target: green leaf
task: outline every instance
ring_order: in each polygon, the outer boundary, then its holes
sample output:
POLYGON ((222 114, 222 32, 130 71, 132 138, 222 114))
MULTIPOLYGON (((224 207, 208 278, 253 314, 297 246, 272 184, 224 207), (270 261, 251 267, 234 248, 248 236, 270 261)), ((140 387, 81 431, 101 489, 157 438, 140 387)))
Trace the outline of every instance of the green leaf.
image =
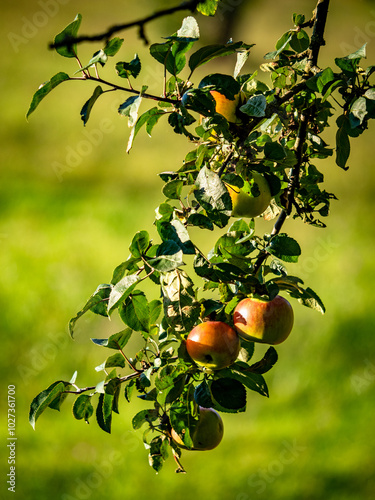
POLYGON ((141 230, 143 231, 138 231, 133 238, 132 242, 129 248, 129 250, 133 256, 133 257, 137 258, 141 258, 146 252, 149 247, 150 243, 150 239, 149 235, 147 231, 141 230))
POLYGON ((179 179, 175 179, 166 183, 163 188, 162 191, 165 197, 169 199, 175 199, 179 200, 180 199, 183 186, 183 181, 179 179))
POLYGON ((366 98, 364 97, 359 97, 359 98, 355 100, 351 106, 350 111, 351 115, 355 117, 358 121, 358 125, 362 124, 368 113, 367 106, 366 98))
POLYGON ((161 278, 161 285, 165 318, 169 326, 177 332, 187 332, 192 329, 199 316, 200 310, 197 303, 193 283, 187 274, 177 268, 176 270, 163 274, 161 278))
POLYGON ((232 207, 231 199, 228 191, 221 179, 216 173, 204 166, 200 171, 195 182, 197 189, 193 192, 197 200, 206 211, 208 216, 212 221, 215 224, 220 227, 224 227, 228 222, 231 215, 232 207))
POLYGON ((370 100, 375 100, 375 88, 370 88, 365 92, 364 97, 370 100))
POLYGON ((282 276, 284 277, 274 278, 271 281, 276 284, 279 290, 285 290, 289 292, 292 297, 297 298, 299 302, 306 306, 311 308, 317 310, 323 314, 325 311, 325 307, 322 301, 314 291, 309 288, 304 289, 302 286, 303 282, 300 278, 293 276, 282 276))
POLYGON ((302 28, 300 31, 294 32, 292 37, 289 43, 291 48, 298 53, 301 53, 308 49, 310 42, 310 40, 308 35, 302 28))
POLYGON ((97 288, 86 303, 84 307, 70 320, 69 325, 69 331, 72 338, 76 321, 84 314, 90 310, 101 315, 107 316, 107 307, 106 302, 112 292, 112 285, 108 284, 100 284, 97 288))
POLYGON ((194 394, 194 398, 197 404, 200 406, 207 408, 211 408, 214 406, 214 402, 212 400, 210 389, 208 384, 206 380, 205 380, 199 384, 195 389, 194 394))
POLYGON ((184 254, 193 255, 195 254, 195 247, 191 241, 189 234, 183 223, 179 219, 175 218, 169 222, 170 221, 156 221, 156 225, 158 232, 160 236, 163 241, 167 241, 169 240, 173 241, 177 244, 184 254))
POLYGON ((112 412, 117 410, 117 400, 119 392, 120 386, 120 380, 116 377, 109 381, 105 388, 104 393, 100 393, 97 407, 96 412, 96 416, 99 427, 107 433, 111 433, 112 416, 112 412))
POLYGON ((124 41, 125 40, 118 37, 115 37, 107 42, 106 47, 105 45, 104 51, 107 56, 112 57, 116 55, 121 48, 124 41))
POLYGON ((191 55, 189 61, 189 67, 192 72, 198 67, 210 61, 215 58, 230 55, 234 53, 243 46, 243 42, 235 42, 237 43, 218 44, 210 45, 202 47, 191 55))
POLYGON ((136 96, 132 96, 127 99, 124 103, 119 106, 118 111, 121 116, 129 116, 129 127, 133 127, 135 125, 138 118, 138 113, 140 105, 142 101, 142 95, 138 95, 136 96))
POLYGON ((104 400, 105 402, 105 394, 100 392, 98 402, 96 410, 96 416, 97 422, 100 428, 107 433, 111 433, 112 413, 112 407, 109 413, 108 410, 108 405, 105 405, 104 400))
POLYGON ((78 31, 80 27, 82 19, 81 14, 77 14, 74 20, 61 32, 54 38, 54 44, 62 46, 54 48, 58 53, 64 57, 71 58, 75 58, 77 54, 77 44, 71 44, 71 40, 77 37, 78 31), (62 44, 67 44, 65 45, 61 45, 62 44))
POLYGON ((138 117, 137 121, 132 130, 131 136, 130 136, 127 148, 127 152, 129 152, 132 146, 133 142, 135 138, 142 126, 146 124, 146 131, 149 136, 151 136, 151 132, 153 128, 160 118, 162 116, 166 114, 166 111, 156 107, 150 109, 138 117))
POLYGON ((86 102, 82 108, 80 113, 82 121, 84 121, 83 122, 85 126, 90 116, 92 108, 95 103, 99 97, 103 92, 101 86, 97 86, 95 89, 93 94, 87 102, 86 100, 86 102))
POLYGON ((60 397, 65 389, 65 382, 61 381, 57 381, 52 384, 45 390, 38 394, 33 400, 30 406, 29 417, 29 422, 35 431, 35 426, 36 422, 39 417, 44 411, 56 398, 60 397))
POLYGON ((310 288, 306 288, 308 289, 304 290, 304 294, 299 298, 298 299, 299 302, 305 306, 318 311, 324 314, 326 309, 322 301, 318 295, 310 288))
POLYGON ((346 59, 351 60, 355 60, 365 58, 367 57, 366 51, 367 43, 366 43, 356 51, 346 56, 346 59))
POLYGON ((213 232, 214 226, 213 224, 208 217, 201 213, 194 213, 189 216, 187 221, 188 225, 199 227, 202 229, 207 229, 213 232))
POLYGON ((211 89, 219 92, 229 99, 234 100, 236 95, 240 92, 240 84, 232 76, 224 74, 217 74, 210 74, 203 78, 199 84, 198 88, 201 89, 205 87, 214 87, 211 89))
POLYGON ((128 275, 123 278, 115 285, 113 287, 109 296, 108 304, 107 309, 109 315, 122 301, 124 301, 128 297, 135 287, 140 280, 139 276, 133 275, 128 275))
POLYGON ((264 117, 267 104, 265 96, 262 94, 258 94, 260 95, 255 95, 250 97, 246 103, 239 108, 241 112, 253 117, 264 117))
POLYGON ((157 399, 160 405, 170 404, 180 396, 185 386, 186 372, 187 369, 185 365, 166 365, 159 371, 158 375, 155 379, 155 386, 158 392, 157 399))
POLYGON ((214 408, 218 409, 221 411, 233 413, 242 412, 246 410, 246 392, 245 388, 241 382, 232 378, 220 378, 213 381, 210 387, 211 396, 214 403, 214 408))
MULTIPOLYGON (((62 393, 53 400, 48 406, 50 408, 55 410, 60 411, 61 406, 63 402, 64 402, 68 395, 67 393, 62 393)), ((65 386, 65 390, 70 390, 71 388, 71 384, 66 382, 64 382, 65 386)))
POLYGON ((30 114, 34 111, 42 100, 56 87, 61 83, 65 81, 70 79, 69 75, 63 72, 60 72, 55 75, 48 81, 42 84, 36 92, 33 97, 28 111, 25 118, 28 118, 30 114))
POLYGON ((267 397, 269 396, 267 385, 262 375, 260 374, 252 373, 248 371, 249 367, 246 363, 237 361, 232 367, 221 370, 216 374, 222 377, 228 378, 227 377, 236 379, 249 389, 259 393, 261 395, 267 397))
POLYGON ((184 264, 183 259, 183 253, 179 246, 173 240, 168 240, 159 245, 157 251, 155 258, 147 259, 147 262, 150 267, 162 273, 167 273, 176 269, 184 264))
POLYGON ((187 42, 192 42, 198 40, 200 36, 198 23, 194 17, 189 16, 185 18, 184 17, 181 27, 177 32, 177 34, 165 38, 169 39, 187 42))
POLYGON ((164 65, 168 72, 175 76, 181 72, 186 63, 185 53, 190 49, 194 42, 173 40, 170 40, 165 43, 157 43, 150 46, 150 54, 159 62, 164 65))
POLYGON ((184 375, 186 371, 186 367, 183 365, 170 365, 172 364, 162 367, 158 374, 155 380, 155 386, 158 391, 162 391, 171 387, 174 385, 176 379, 181 377, 181 375, 184 375))
POLYGON ((122 78, 128 78, 131 76, 135 78, 140 74, 141 68, 141 63, 138 54, 135 54, 133 60, 128 63, 124 62, 118 62, 115 67, 117 74, 122 78))
POLYGON ((191 432, 199 420, 192 415, 192 404, 188 405, 183 405, 174 403, 176 404, 171 406, 169 415, 172 428, 175 430, 182 440, 184 444, 187 448, 192 448, 193 444, 191 437, 191 432))
POLYGON ((320 73, 316 81, 316 85, 319 92, 323 93, 324 89, 327 85, 328 84, 335 80, 335 76, 331 68, 327 67, 321 74, 320 73))
POLYGON ((197 4, 196 10, 202 14, 208 16, 214 16, 217 10, 218 6, 220 0, 203 0, 197 4))
POLYGON ((113 368, 114 367, 125 368, 126 364, 125 365, 125 360, 122 354, 120 353, 116 353, 116 354, 109 356, 106 360, 103 368, 103 365, 100 365, 97 370, 97 371, 101 371, 101 369, 113 368))
POLYGON ((271 254, 283 261, 288 262, 298 262, 298 258, 301 253, 301 249, 297 241, 290 237, 285 233, 281 233, 272 237, 269 244, 266 248, 266 251, 271 254))
POLYGON ((130 255, 126 261, 120 264, 114 269, 111 281, 111 284, 114 285, 118 283, 124 276, 127 271, 129 273, 127 274, 132 274, 137 273, 139 269, 137 265, 141 260, 141 258, 137 258, 133 257, 130 255))
POLYGON ((293 34, 294 33, 286 32, 278 41, 276 45, 276 51, 271 52, 267 53, 264 57, 264 59, 268 60, 270 59, 274 59, 280 54, 288 47, 291 40, 292 40, 293 34))
POLYGON ((168 457, 168 440, 164 434, 160 436, 156 436, 150 443, 149 454, 149 463, 152 467, 157 473, 162 469, 164 462, 168 457))
POLYGON ((252 45, 248 45, 242 50, 238 51, 236 63, 233 75, 236 80, 239 75, 243 67, 247 61, 250 55, 250 48, 255 44, 250 44, 252 45))
POLYGON ((264 356, 261 360, 250 366, 249 371, 256 374, 263 374, 269 371, 274 365, 277 361, 278 360, 278 356, 276 351, 274 347, 269 347, 264 356))
POLYGON ((241 339, 241 347, 238 359, 244 362, 248 362, 253 356, 255 348, 254 343, 254 342, 245 341, 244 339, 241 339))
POLYGON ((73 410, 72 408, 74 418, 78 420, 83 419, 88 423, 88 419, 93 415, 94 409, 91 402, 91 396, 89 395, 82 394, 78 396, 73 405, 73 410))
POLYGON ((144 293, 140 291, 136 291, 131 293, 121 305, 119 309, 119 314, 123 322, 135 331, 144 332, 148 333, 150 326, 150 311, 147 299, 144 293))
POLYGON ((366 48, 367 42, 359 49, 353 53, 345 57, 341 58, 336 58, 335 63, 345 74, 350 75, 357 72, 357 68, 359 63, 362 58, 366 58, 366 48))
POLYGON ((181 102, 182 105, 190 110, 196 111, 197 112, 204 116, 212 116, 215 114, 216 102, 212 95, 210 94, 208 90, 196 89, 190 89, 183 94, 181 102))
POLYGON ((112 335, 106 339, 101 339, 91 338, 91 340, 94 344, 112 349, 123 349, 129 340, 132 334, 132 330, 128 328, 117 333, 112 335))
POLYGON ((303 24, 304 24, 305 20, 305 16, 303 15, 294 13, 293 16, 293 22, 295 26, 299 26, 303 24))
POLYGON ((84 66, 75 72, 76 73, 81 72, 99 63, 102 66, 104 66, 108 59, 108 57, 106 53, 101 49, 93 54, 93 56, 90 60, 87 65, 84 66))
POLYGON ((157 420, 158 418, 158 413, 156 409, 144 409, 146 410, 142 410, 135 415, 132 420, 132 425, 134 430, 136 430, 140 428, 146 423, 151 423, 157 420))
POLYGON ((347 169, 346 164, 348 159, 350 155, 350 143, 348 133, 347 134, 348 118, 342 114, 337 120, 338 128, 336 134, 336 164, 343 169, 347 169))
POLYGON ((159 299, 154 299, 149 303, 150 315, 150 323, 151 325, 156 324, 158 320, 162 309, 162 303, 159 299))
POLYGON ((267 159, 274 161, 280 161, 286 158, 286 152, 282 145, 277 142, 267 142, 265 145, 264 150, 264 154, 267 159))

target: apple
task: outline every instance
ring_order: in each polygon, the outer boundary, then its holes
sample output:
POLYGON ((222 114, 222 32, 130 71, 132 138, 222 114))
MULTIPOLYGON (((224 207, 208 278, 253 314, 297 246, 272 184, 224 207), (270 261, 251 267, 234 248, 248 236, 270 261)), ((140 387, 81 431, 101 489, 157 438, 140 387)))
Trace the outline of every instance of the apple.
POLYGON ((241 124, 241 119, 237 116, 236 111, 240 103, 240 94, 236 94, 233 101, 229 99, 224 95, 217 91, 209 91, 214 98, 216 102, 216 106, 215 108, 216 112, 222 115, 226 118, 228 122, 237 124, 241 124))
POLYGON ((249 181, 244 181, 244 186, 240 188, 227 184, 227 188, 232 201, 232 216, 237 217, 250 217, 252 218, 261 215, 269 205, 272 197, 269 185, 264 176, 257 172, 253 172, 253 180, 257 185, 260 192, 258 196, 253 196, 251 193, 251 186, 249 181))
POLYGON ((187 448, 184 444, 181 438, 173 428, 171 432, 172 439, 182 448, 192 450, 197 450, 201 451, 210 450, 218 446, 222 439, 224 431, 223 422, 221 417, 217 411, 211 408, 199 407, 199 416, 198 423, 190 431, 193 444, 193 448, 187 448))
POLYGON ((292 329, 294 321, 294 316, 292 307, 288 301, 278 294, 273 300, 269 301, 256 298, 246 298, 239 302, 234 311, 233 318, 234 326, 239 336, 246 340, 274 345, 279 344, 287 339, 292 329))
POLYGON ((232 364, 237 358, 240 348, 240 340, 235 330, 226 323, 218 321, 206 321, 194 327, 187 337, 186 342, 186 348, 189 355, 198 365, 214 370, 222 369, 232 364))

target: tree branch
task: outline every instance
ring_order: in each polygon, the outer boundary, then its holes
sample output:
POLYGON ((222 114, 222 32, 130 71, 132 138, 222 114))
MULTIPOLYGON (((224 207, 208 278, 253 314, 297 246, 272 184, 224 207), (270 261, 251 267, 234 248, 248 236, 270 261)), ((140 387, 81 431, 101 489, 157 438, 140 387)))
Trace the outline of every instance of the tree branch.
POLYGON ((186 0, 178 5, 158 11, 144 18, 134 21, 126 23, 114 25, 110 27, 104 32, 93 35, 82 35, 75 37, 67 37, 59 43, 50 42, 49 47, 51 49, 55 49, 61 47, 67 47, 84 42, 93 42, 110 39, 111 36, 121 31, 135 27, 139 27, 139 37, 148 45, 149 43, 145 31, 145 25, 154 20, 180 11, 187 10, 194 12, 199 4, 205 0, 186 0))
MULTIPOLYGON (((138 95, 142 95, 142 97, 160 102, 164 102, 172 104, 177 105, 179 104, 181 100, 158 96, 146 93, 142 93, 136 89, 123 87, 113 83, 107 81, 99 77, 88 76, 84 79, 94 81, 98 83, 112 87, 111 91, 112 90, 118 90, 131 93, 138 95)), ((83 79, 79 78, 81 80, 83 79)))
MULTIPOLYGON (((127 382, 127 381, 140 376, 142 372, 142 370, 141 370, 119 378, 120 383, 127 382)), ((66 390, 68 391, 63 391, 63 393, 70 393, 78 395, 85 392, 95 390, 97 386, 91 386, 84 388, 76 390, 78 391, 74 391, 66 390)), ((108 385, 109 382, 105 382, 104 386, 108 385)))
MULTIPOLYGON (((313 115, 310 109, 308 109, 301 114, 299 128, 294 147, 297 162, 290 172, 286 203, 285 207, 281 212, 274 225, 271 236, 274 236, 280 233, 281 229, 287 218, 291 213, 294 203, 294 199, 295 191, 298 186, 301 168, 303 161, 303 146, 306 139, 308 126, 309 122, 313 120, 313 115)), ((306 77, 303 82, 314 72, 314 68, 317 66, 318 58, 321 46, 325 45, 324 37, 324 33, 330 0, 319 0, 316 7, 315 14, 315 19, 313 27, 313 32, 310 43, 309 50, 308 63, 306 69, 306 77)), ((258 257, 254 265, 253 274, 257 273, 264 262, 270 254, 265 249, 258 257)))

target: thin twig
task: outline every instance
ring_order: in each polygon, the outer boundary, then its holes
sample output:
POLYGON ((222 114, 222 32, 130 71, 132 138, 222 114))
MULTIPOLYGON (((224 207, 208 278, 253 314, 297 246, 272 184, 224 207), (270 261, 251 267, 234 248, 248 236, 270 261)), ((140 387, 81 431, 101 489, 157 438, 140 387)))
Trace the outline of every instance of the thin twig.
MULTIPOLYGON (((119 380, 120 383, 126 382, 131 379, 139 377, 141 375, 142 371, 138 371, 133 373, 132 373, 123 377, 120 377, 119 380)), ((76 391, 71 391, 67 390, 62 392, 65 393, 80 394, 84 392, 91 391, 96 389, 96 386, 92 386, 84 388, 83 388, 76 391)), ((109 381, 104 384, 104 386, 108 385, 109 381)))
POLYGON ((110 39, 110 37, 116 33, 135 27, 139 27, 139 35, 148 45, 148 41, 144 29, 146 24, 158 18, 173 14, 179 11, 189 10, 193 13, 199 4, 205 0, 190 0, 188 1, 184 1, 178 5, 168 8, 160 10, 144 18, 134 21, 126 23, 114 25, 110 27, 104 32, 93 35, 82 35, 75 37, 67 37, 57 43, 53 42, 49 44, 49 49, 55 49, 61 47, 69 47, 84 42, 93 42, 110 39))

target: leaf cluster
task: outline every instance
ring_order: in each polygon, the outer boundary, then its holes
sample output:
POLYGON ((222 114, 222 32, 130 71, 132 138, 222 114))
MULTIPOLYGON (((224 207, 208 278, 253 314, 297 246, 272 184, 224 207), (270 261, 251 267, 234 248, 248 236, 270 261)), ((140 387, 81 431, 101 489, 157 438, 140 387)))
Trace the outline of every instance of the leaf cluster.
MULTIPOLYGON (((259 361, 252 363, 254 343, 241 341, 241 353, 233 365, 213 372, 197 366, 186 352, 185 340, 192 328, 202 321, 217 320, 232 325, 233 310, 242 298, 256 296, 271 300, 280 293, 286 293, 305 306, 324 313, 325 307, 320 297, 297 276, 288 273, 287 266, 297 263, 301 255, 301 245, 281 228, 288 215, 317 227, 323 228, 335 195, 324 190, 324 176, 315 164, 315 159, 327 159, 335 153, 337 166, 347 169, 351 140, 364 132, 375 115, 375 90, 370 82, 375 66, 362 70, 360 63, 366 56, 365 47, 346 57, 336 58, 334 69, 313 66, 314 48, 307 30, 315 24, 300 14, 293 14, 293 27, 280 37, 273 51, 268 53, 260 70, 269 74, 269 84, 265 83, 257 71, 244 72, 253 45, 239 41, 194 48, 199 39, 199 28, 195 17, 187 16, 177 32, 150 46, 150 56, 164 69, 161 95, 149 95, 145 86, 134 89, 134 81, 142 75, 142 64, 137 54, 130 60, 115 61, 116 82, 105 81, 98 73, 122 50, 124 39, 111 38, 85 65, 79 59, 76 45, 60 43, 76 37, 81 23, 80 14, 55 39, 57 52, 63 57, 76 60, 80 69, 71 76, 61 71, 39 88, 33 97, 27 116, 31 114, 48 94, 63 82, 77 80, 94 83, 94 91, 79 112, 83 123, 87 124, 96 102, 109 92, 114 91, 128 95, 118 109, 119 114, 128 119, 130 130, 127 151, 131 150, 137 134, 144 129, 149 136, 161 119, 166 119, 174 133, 185 135, 193 147, 176 169, 159 173, 164 200, 156 209, 155 225, 159 241, 153 241, 146 230, 137 231, 130 244, 128 257, 115 268, 110 282, 99 285, 68 325, 72 338, 77 321, 87 312, 109 317, 116 312, 124 324, 123 330, 105 339, 91 339, 94 344, 113 351, 96 370, 104 377, 96 386, 79 388, 75 380, 55 382, 34 398, 29 412, 32 426, 47 407, 58 410, 69 393, 74 393, 73 416, 87 422, 95 413, 97 424, 106 432, 111 432, 113 413, 118 413, 122 401, 131 402, 135 396, 145 401, 147 406, 132 418, 133 429, 145 428, 143 438, 151 466, 158 472, 171 452, 178 464, 178 471, 183 471, 180 461, 181 449, 171 438, 172 428, 177 432, 186 448, 192 448, 192 433, 199 419, 199 407, 210 407, 222 412, 245 412, 249 390, 268 397, 268 388, 263 376, 277 361, 277 351, 271 346, 259 361), (247 181, 252 196, 259 197, 259 187, 253 178, 256 173, 265 177, 273 199, 264 215, 265 221, 277 220, 266 234, 257 234, 256 219, 232 219, 233 204, 227 185, 242 189, 247 181), (233 74, 210 73, 198 82, 194 82, 195 70, 219 57, 236 57, 233 74), (192 229, 212 232, 216 228, 223 231, 206 256, 191 238, 192 229), (237 103, 235 123, 218 112, 213 90, 230 102, 237 103), (335 152, 322 138, 334 115, 337 127, 335 152), (129 356, 126 346, 133 335, 140 336, 143 348, 129 356), (155 298, 149 299, 142 288, 146 279, 156 286, 155 298), (195 276, 188 276, 186 263, 191 264, 195 276), (150 101, 156 104, 144 110, 144 103, 150 101)), ((198 4, 198 10, 205 15, 214 15, 218 0, 207 0, 198 4)))

